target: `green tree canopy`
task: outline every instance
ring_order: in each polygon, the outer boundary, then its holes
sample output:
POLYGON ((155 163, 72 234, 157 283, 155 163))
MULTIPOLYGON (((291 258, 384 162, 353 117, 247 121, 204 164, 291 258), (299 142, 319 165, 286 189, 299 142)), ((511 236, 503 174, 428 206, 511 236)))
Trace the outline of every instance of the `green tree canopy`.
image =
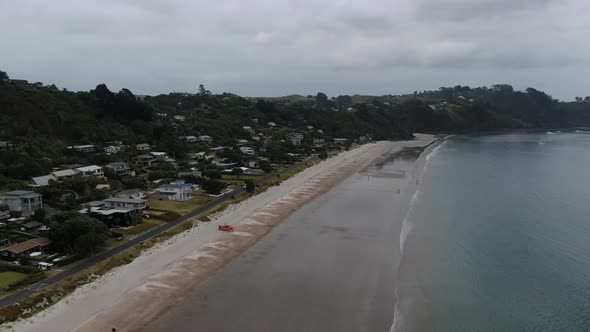
POLYGON ((54 221, 51 226, 49 234, 49 238, 53 241, 55 246, 60 250, 70 253, 85 255, 93 251, 98 246, 104 243, 110 237, 111 233, 107 226, 97 220, 86 215, 75 212, 67 212, 56 216, 54 221))

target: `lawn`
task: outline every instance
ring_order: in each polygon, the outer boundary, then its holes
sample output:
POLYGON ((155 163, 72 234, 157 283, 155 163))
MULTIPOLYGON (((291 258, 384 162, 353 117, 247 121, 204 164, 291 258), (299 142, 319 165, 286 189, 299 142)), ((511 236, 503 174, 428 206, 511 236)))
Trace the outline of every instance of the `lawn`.
POLYGON ((0 272, 0 288, 6 288, 10 286, 10 285, 23 279, 28 275, 22 273, 16 272, 11 272, 13 271, 9 272, 0 272))
POLYGON ((174 212, 178 213, 182 215, 186 214, 202 205, 206 204, 211 199, 203 197, 194 197, 188 201, 179 201, 159 200, 150 198, 148 204, 152 209, 162 210, 174 212))

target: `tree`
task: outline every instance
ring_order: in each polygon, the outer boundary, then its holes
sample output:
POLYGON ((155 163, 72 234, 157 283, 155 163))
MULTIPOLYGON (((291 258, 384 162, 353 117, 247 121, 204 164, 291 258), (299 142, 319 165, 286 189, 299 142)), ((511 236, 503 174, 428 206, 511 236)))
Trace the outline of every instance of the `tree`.
POLYGON ((202 96, 210 95, 211 93, 211 91, 205 89, 204 85, 202 84, 200 84, 198 90, 199 90, 198 94, 202 96))
POLYGON ((220 181, 216 180, 209 180, 207 179, 202 182, 202 188, 210 194, 216 195, 221 194, 222 190, 226 188, 226 184, 220 181))
POLYGON ((60 250, 70 253, 84 255, 89 253, 93 253, 95 248, 103 243, 110 237, 111 233, 106 225, 99 221, 86 215, 75 212, 66 212, 56 216, 54 221, 51 226, 49 233, 49 238, 53 241, 55 246, 60 250))
POLYGON ((584 101, 589 102, 590 102, 590 96, 586 96, 584 99, 584 101))
POLYGON ((46 216, 46 213, 44 209, 43 208, 39 208, 34 211, 33 219, 39 222, 43 222, 46 216))
POLYGON ((328 102, 328 98, 327 95, 321 92, 318 92, 316 96, 316 101, 318 105, 324 105, 328 102))
POLYGON ((3 71, 0 71, 0 83, 1 85, 4 81, 5 82, 9 81, 9 77, 7 73, 3 71))
POLYGON ((576 96, 575 99, 577 102, 581 102, 583 100, 582 97, 576 96))
POLYGON ((256 188, 255 182, 249 179, 247 180, 245 180, 246 191, 250 193, 254 193, 256 188))

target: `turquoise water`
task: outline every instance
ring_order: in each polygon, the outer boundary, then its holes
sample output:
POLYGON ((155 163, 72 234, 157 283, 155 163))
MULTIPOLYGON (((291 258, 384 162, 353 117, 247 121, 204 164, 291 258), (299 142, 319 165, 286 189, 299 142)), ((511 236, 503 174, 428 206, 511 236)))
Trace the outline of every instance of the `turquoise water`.
POLYGON ((477 137, 456 137, 448 141, 428 157, 420 188, 406 222, 411 230, 405 241, 399 284, 399 318, 404 320, 404 330, 469 331, 590 331, 590 135, 582 133, 540 133, 500 135, 477 137))

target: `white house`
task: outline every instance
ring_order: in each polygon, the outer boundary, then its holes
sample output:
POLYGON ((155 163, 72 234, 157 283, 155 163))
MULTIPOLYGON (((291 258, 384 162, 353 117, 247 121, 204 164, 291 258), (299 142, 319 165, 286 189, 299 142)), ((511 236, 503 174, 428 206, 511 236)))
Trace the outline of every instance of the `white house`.
POLYGON ((88 176, 104 177, 104 170, 102 167, 95 165, 90 165, 92 166, 87 166, 75 168, 73 169, 79 174, 80 174, 85 177, 88 176))
POLYGON ((141 211, 147 208, 147 200, 143 199, 119 198, 110 198, 104 200, 106 207, 114 209, 120 209, 137 211, 141 211))
POLYGON ((199 139, 199 141, 208 143, 212 142, 213 138, 210 136, 206 135, 202 135, 198 137, 199 139))
POLYGON ((266 124, 270 127, 275 127, 276 125, 276 123, 274 122, 269 122, 266 124))
POLYGON ((289 133, 286 135, 286 139, 293 145, 300 145, 304 137, 303 133, 289 133))
POLYGON ((176 115, 172 117, 175 118, 173 119, 180 121, 185 121, 186 117, 185 119, 185 116, 180 115, 176 115))
POLYGON ((199 142, 199 138, 195 136, 185 136, 184 139, 186 143, 194 143, 199 142))
POLYGON ((150 152, 151 155, 155 158, 159 160, 162 160, 166 158, 167 157, 167 153, 165 152, 150 152))
POLYGON ((243 126, 243 130, 251 134, 254 134, 255 132, 252 127, 248 126, 243 126))
POLYGON ((250 147, 240 147, 240 152, 247 155, 252 155, 254 154, 254 150, 250 147))
POLYGON ((28 217, 32 215, 37 208, 43 208, 42 195, 31 191, 18 190, 16 191, 6 192, 4 195, 0 196, 0 203, 6 204, 11 212, 20 212, 22 216, 28 217))
POLYGON ((192 199, 192 190, 188 186, 180 184, 165 184, 155 189, 156 194, 155 194, 158 199, 163 199, 175 201, 184 201, 192 199))
POLYGON ((122 147, 121 146, 111 145, 110 146, 104 147, 103 151, 108 154, 115 154, 121 151, 122 149, 122 147))

